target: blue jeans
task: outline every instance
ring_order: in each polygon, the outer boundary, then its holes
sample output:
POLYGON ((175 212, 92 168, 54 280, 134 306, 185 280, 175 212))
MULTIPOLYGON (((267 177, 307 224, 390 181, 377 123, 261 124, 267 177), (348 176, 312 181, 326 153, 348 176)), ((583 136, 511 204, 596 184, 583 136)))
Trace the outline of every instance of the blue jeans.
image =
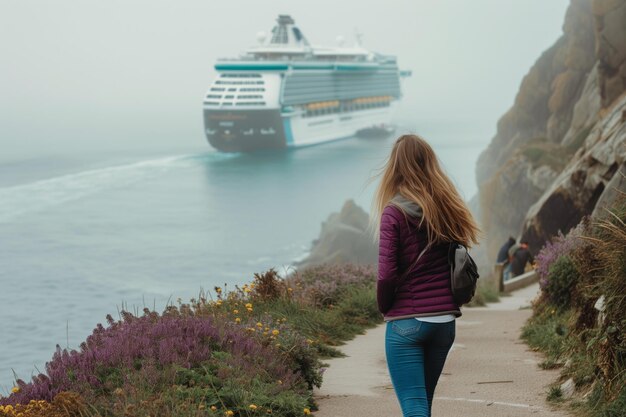
POLYGON ((508 281, 511 277, 511 263, 509 262, 507 262, 504 267, 503 270, 503 281, 508 281))
POLYGON ((432 402, 435 388, 443 368, 448 353, 455 339, 455 321, 444 323, 432 323, 419 321, 414 318, 408 318, 389 321, 386 326, 385 345, 387 363, 393 386, 401 407, 404 417, 426 417, 431 416, 432 402))

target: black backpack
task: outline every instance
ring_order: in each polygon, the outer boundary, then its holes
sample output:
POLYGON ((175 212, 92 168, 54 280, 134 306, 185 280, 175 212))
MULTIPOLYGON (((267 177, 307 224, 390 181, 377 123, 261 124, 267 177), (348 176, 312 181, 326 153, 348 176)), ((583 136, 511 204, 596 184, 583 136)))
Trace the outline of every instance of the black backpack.
POLYGON ((448 259, 451 269, 451 286, 454 302, 460 306, 469 303, 474 295, 476 290, 479 274, 475 263, 465 246, 457 242, 451 242, 448 254, 448 259))

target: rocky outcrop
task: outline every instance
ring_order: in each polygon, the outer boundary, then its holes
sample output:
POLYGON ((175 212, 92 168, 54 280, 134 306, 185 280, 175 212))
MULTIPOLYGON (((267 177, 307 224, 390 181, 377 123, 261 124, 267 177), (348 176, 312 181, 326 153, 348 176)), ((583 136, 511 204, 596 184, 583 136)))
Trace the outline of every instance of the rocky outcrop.
POLYGON ((323 264, 341 263, 372 264, 377 264, 378 248, 367 231, 369 215, 351 199, 345 202, 339 213, 332 213, 322 225, 320 236, 314 242, 310 253, 308 257, 294 266, 299 268, 323 264))
POLYGON ((600 65, 601 76, 600 91, 603 106, 607 108, 626 88, 626 3, 622 0, 593 0, 593 14, 595 19, 596 37, 596 52, 600 65))
POLYGON ((593 213, 601 198, 604 205, 613 201, 620 187, 623 189, 624 183, 622 175, 617 173, 621 166, 623 172, 626 165, 626 95, 624 95, 598 123, 590 132, 585 142, 572 160, 535 204, 528 211, 524 225, 522 239, 527 240, 531 247, 540 248, 546 240, 560 231, 565 232, 577 225, 584 216, 593 213))
POLYGON ((479 158, 476 171, 479 193, 481 221, 487 239, 482 246, 483 260, 492 261, 499 247, 509 235, 520 236, 531 241, 531 250, 538 250, 548 238, 559 230, 564 231, 578 222, 583 215, 592 213, 624 160, 623 148, 626 137, 622 113, 626 83, 624 63, 626 55, 626 0, 571 0, 565 19, 562 37, 540 57, 523 80, 513 106, 499 121, 496 136, 479 158))

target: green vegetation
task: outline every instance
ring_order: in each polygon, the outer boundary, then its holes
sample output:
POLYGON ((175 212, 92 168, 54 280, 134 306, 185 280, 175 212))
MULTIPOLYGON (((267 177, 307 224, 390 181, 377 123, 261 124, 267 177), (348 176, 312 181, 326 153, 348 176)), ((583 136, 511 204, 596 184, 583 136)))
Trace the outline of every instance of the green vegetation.
MULTIPOLYGON (((342 356, 336 347, 382 321, 376 302, 376 270, 373 266, 363 267, 348 264, 307 268, 283 280, 273 269, 254 275, 254 282, 229 290, 219 287, 184 304, 181 300, 160 312, 144 309, 143 314, 122 312, 118 321, 107 315, 107 325, 98 324, 79 350, 57 350, 46 366, 46 374, 36 375, 30 383, 18 379, 10 396, 0 399, 0 417, 165 417, 246 416, 268 415, 294 417, 310 414, 316 407, 312 397, 312 389, 322 384, 323 358, 342 356)), ((497 300, 497 291, 482 281, 477 293, 475 305, 497 300)))
POLYGON ((534 168, 545 165, 553 169, 554 171, 559 172, 563 169, 577 149, 572 146, 568 147, 564 147, 559 144, 550 142, 545 138, 536 138, 529 141, 522 147, 520 149, 521 154, 528 159, 534 168))
POLYGON ((526 323, 522 336, 529 345, 545 353, 547 359, 540 365, 544 368, 561 368, 561 379, 549 390, 548 399, 555 401, 566 400, 560 387, 562 382, 572 379, 576 390, 567 404, 583 415, 597 417, 623 416, 626 409, 626 198, 623 194, 607 217, 591 224, 585 221, 566 236, 559 237, 542 249, 537 258, 542 294, 533 307, 533 317, 526 323))
POLYGON ((0 398, 0 417, 157 417, 246 416, 269 415, 291 417, 307 415, 315 408, 311 390, 322 383, 323 358, 341 355, 335 347, 381 321, 376 305, 375 293, 376 273, 373 267, 344 265, 308 268, 282 280, 273 269, 254 276, 254 282, 228 291, 216 286, 212 294, 203 294, 187 303, 168 306, 162 314, 145 308, 142 316, 122 311, 122 320, 116 321, 108 315, 106 327, 99 324, 77 351, 58 350, 46 367, 47 373, 35 377, 28 383, 18 379, 9 397, 0 398))
POLYGON ((488 303, 498 302, 500 297, 499 290, 493 282, 485 280, 479 279, 475 296, 473 298, 469 304, 466 305, 469 307, 475 307, 484 306, 488 303))

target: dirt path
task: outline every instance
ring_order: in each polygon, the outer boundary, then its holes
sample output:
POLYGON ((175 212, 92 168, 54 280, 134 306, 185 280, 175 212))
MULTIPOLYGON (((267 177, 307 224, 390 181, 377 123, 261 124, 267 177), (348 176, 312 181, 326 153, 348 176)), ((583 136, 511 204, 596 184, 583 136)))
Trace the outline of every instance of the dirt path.
MULTIPOLYGON (((565 412, 552 409, 545 401, 547 386, 557 378, 559 372, 541 370, 537 365, 541 360, 541 356, 533 352, 519 339, 520 330, 532 311, 527 308, 538 290, 537 285, 518 291, 510 297, 503 297, 501 302, 482 308, 466 308, 457 323, 457 336, 436 390, 433 411, 433 416, 466 417, 513 417, 534 415, 551 417, 568 416, 565 412)), ((340 348, 348 357, 329 360, 330 368, 325 372, 323 387, 315 392, 320 409, 314 414, 318 417, 379 417, 402 416, 385 366, 384 339, 385 326, 381 325, 347 343, 340 348)))

